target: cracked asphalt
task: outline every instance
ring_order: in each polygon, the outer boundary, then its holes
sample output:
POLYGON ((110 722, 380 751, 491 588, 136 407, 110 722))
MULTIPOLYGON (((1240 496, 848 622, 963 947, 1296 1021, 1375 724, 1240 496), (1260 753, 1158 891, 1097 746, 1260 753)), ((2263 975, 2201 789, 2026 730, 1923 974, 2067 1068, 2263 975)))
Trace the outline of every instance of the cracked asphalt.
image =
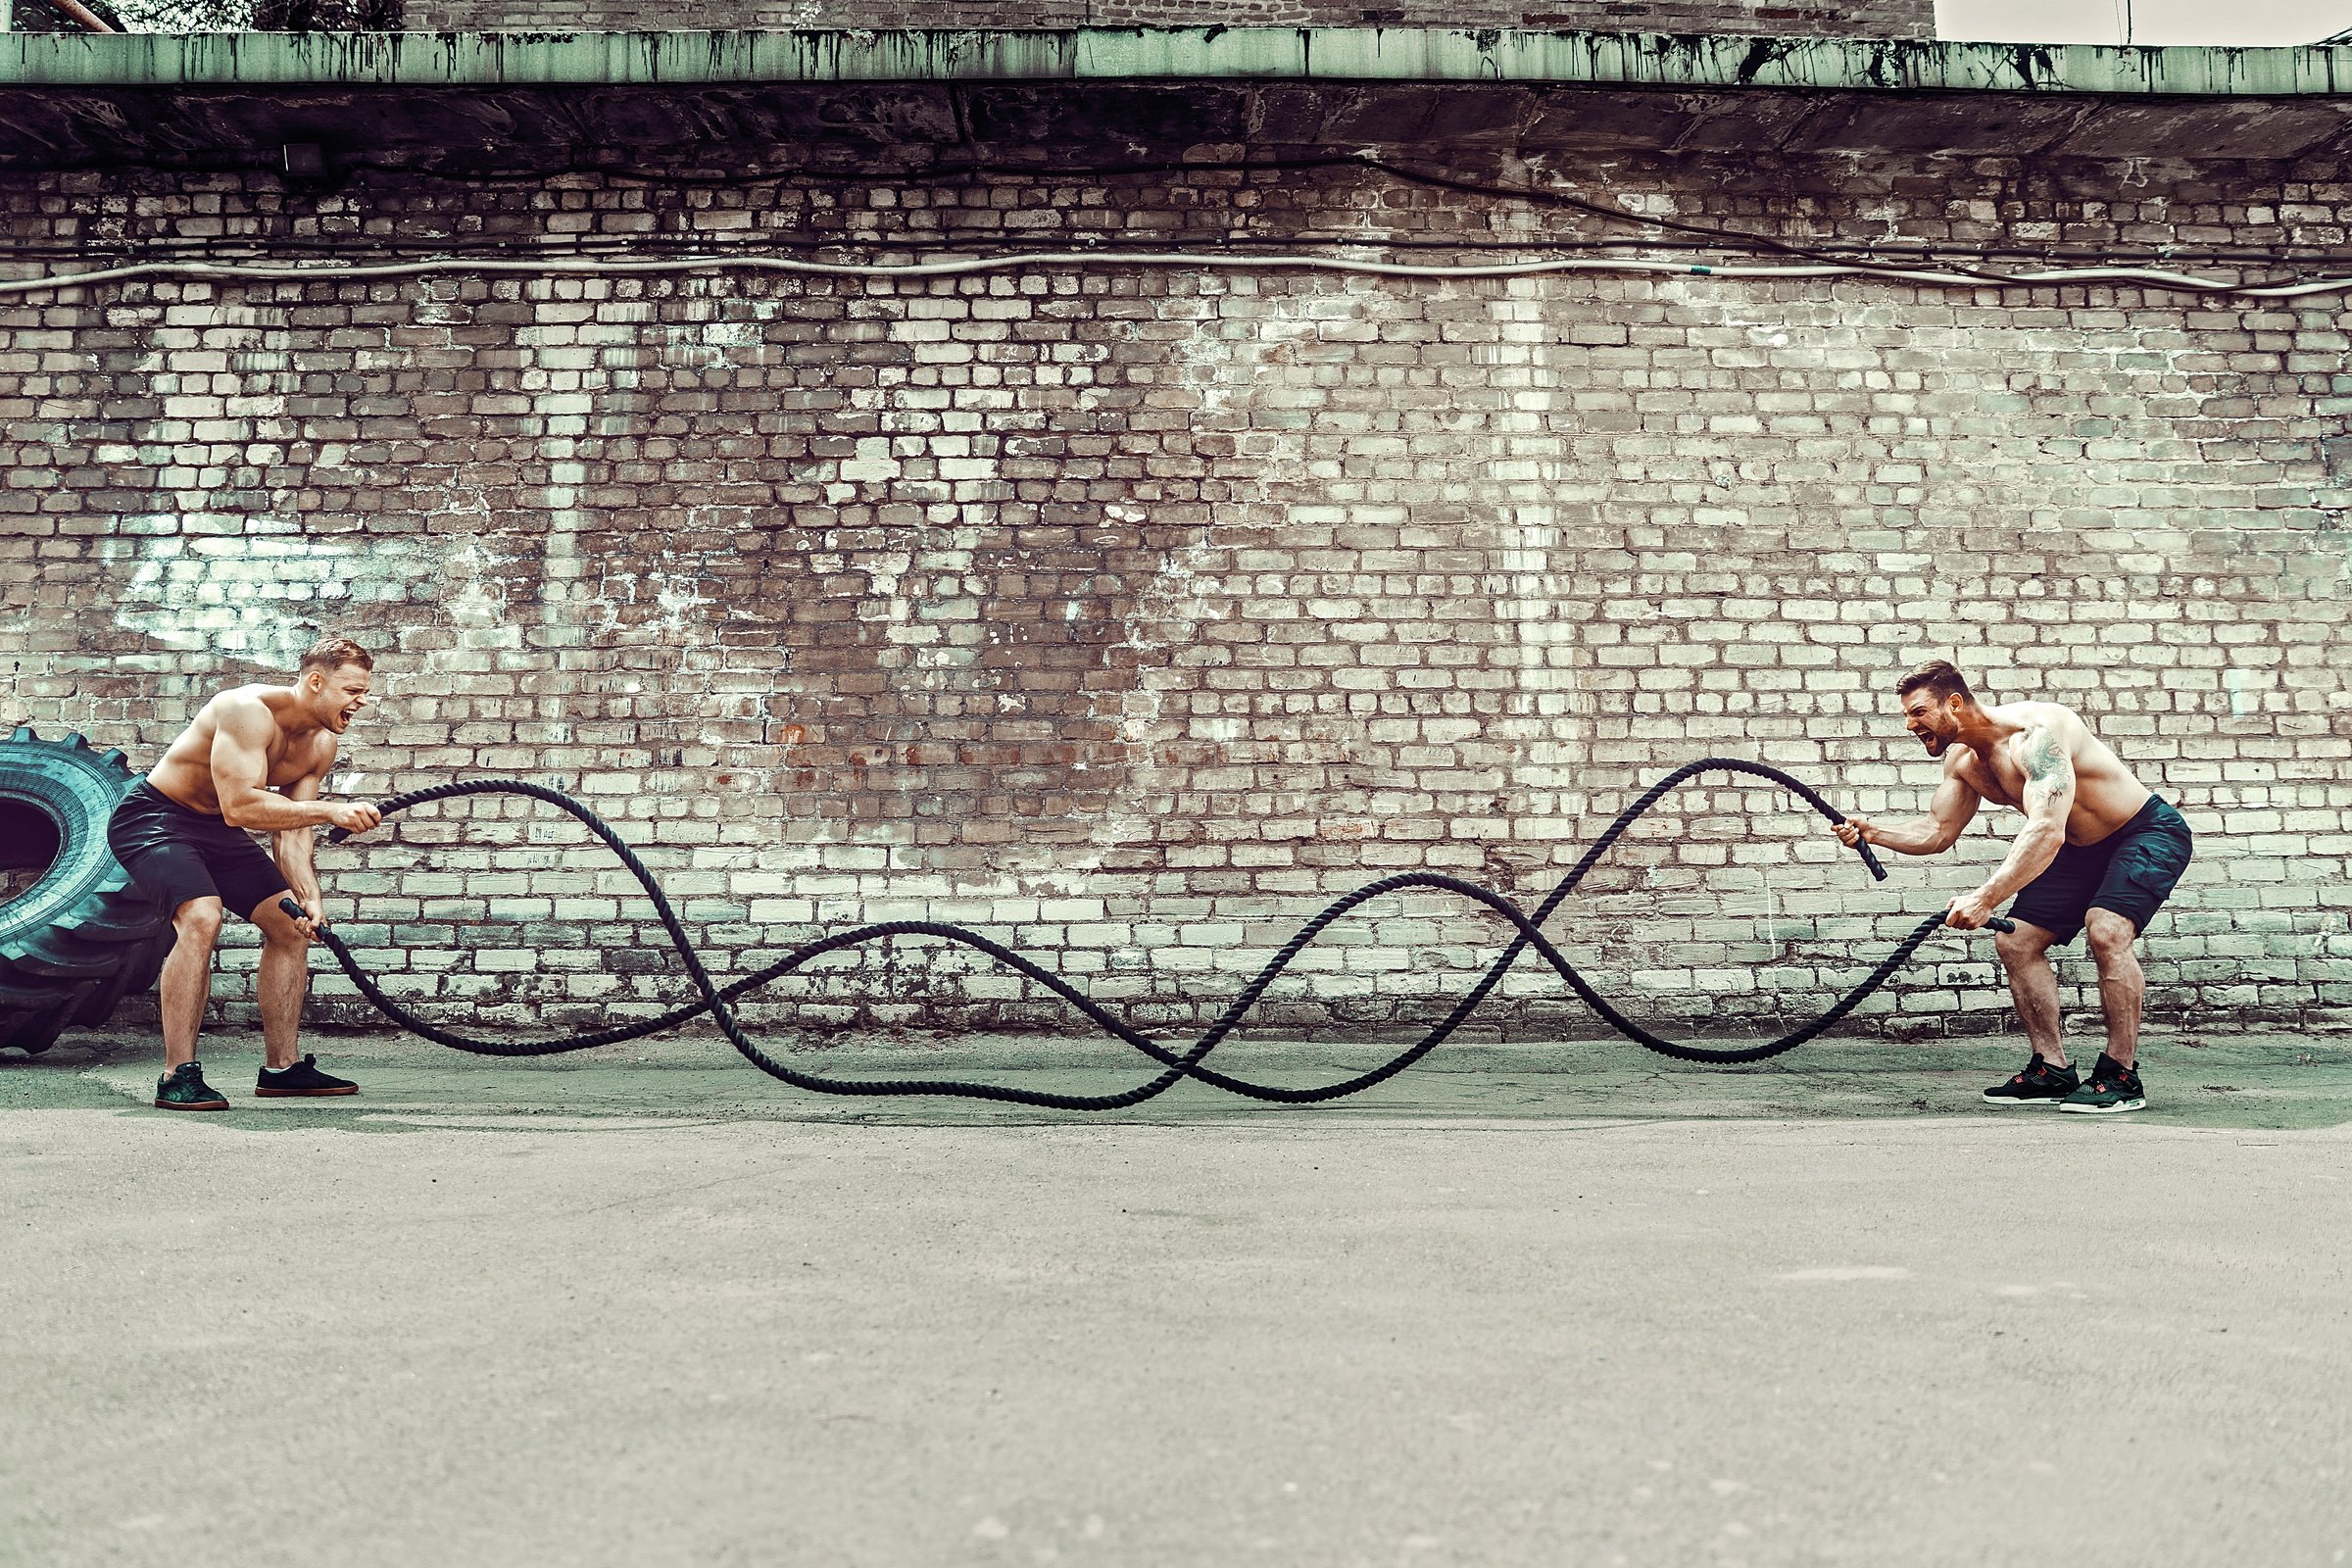
MULTIPOLYGON (((146 1107, 160 1054, 131 1034, 75 1035, 42 1057, 0 1061, 0 1154, 8 1174, 0 1374, 13 1441, 0 1450, 0 1563, 54 1564, 1291 1564, 2338 1563, 2352 1551, 2351 1042, 2342 1037, 2170 1035, 2146 1047, 2150 1111, 2112 1119, 1980 1107, 1975 1092, 2016 1066, 2016 1048, 1824 1042, 1749 1069, 1685 1068, 1613 1041, 1450 1048, 1365 1097, 1317 1110, 1259 1105, 1188 1085, 1133 1110, 1100 1117, 939 1100, 826 1100, 769 1082, 709 1037, 529 1061, 477 1060, 382 1034, 307 1041, 364 1093, 329 1102, 252 1101, 258 1041, 232 1031, 204 1054, 230 1113, 177 1116, 146 1107)), ((1147 1075, 1115 1047, 984 1039, 947 1049, 840 1049, 799 1058, 847 1075, 942 1074, 1097 1091, 1147 1075)), ((1361 1070, 1389 1051, 1240 1042, 1219 1062, 1298 1084, 1361 1070)))

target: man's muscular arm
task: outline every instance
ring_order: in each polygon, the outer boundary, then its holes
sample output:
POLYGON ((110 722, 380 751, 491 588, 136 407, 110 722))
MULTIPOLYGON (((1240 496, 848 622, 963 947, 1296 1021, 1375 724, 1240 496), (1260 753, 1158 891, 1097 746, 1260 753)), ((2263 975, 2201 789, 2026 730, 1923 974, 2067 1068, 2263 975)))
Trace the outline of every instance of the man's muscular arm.
MULTIPOLYGON (((305 908, 307 919, 298 923, 305 936, 316 936, 316 928, 322 922, 322 892, 317 876, 314 856, 316 839, 312 827, 278 830, 273 836, 273 858, 296 901, 305 908)), ((325 760, 314 770, 284 787, 282 799, 296 802, 316 802, 334 755, 331 745, 325 760)))
POLYGON ((339 826, 358 833, 375 825, 380 819, 371 805, 289 799, 267 789, 268 748, 275 722, 260 701, 223 704, 218 718, 209 762, 223 821, 251 831, 281 833, 322 825, 339 826))
POLYGON ((1849 816, 1833 830, 1848 848, 1861 840, 1907 855, 1926 856, 1939 854, 1951 847, 1974 816, 1982 798, 1961 774, 1956 755, 1945 760, 1944 776, 1925 815, 1884 825, 1863 817, 1849 816))
POLYGON ((2003 862, 1979 890, 1952 900, 1945 923, 1958 929, 1981 927, 1998 905, 2026 886, 2050 865, 2065 843, 2065 830, 2076 793, 2075 770, 2066 743, 2051 724, 2044 722, 2026 731, 2019 739, 2018 759, 2026 775, 2021 803, 2027 818, 2003 862))

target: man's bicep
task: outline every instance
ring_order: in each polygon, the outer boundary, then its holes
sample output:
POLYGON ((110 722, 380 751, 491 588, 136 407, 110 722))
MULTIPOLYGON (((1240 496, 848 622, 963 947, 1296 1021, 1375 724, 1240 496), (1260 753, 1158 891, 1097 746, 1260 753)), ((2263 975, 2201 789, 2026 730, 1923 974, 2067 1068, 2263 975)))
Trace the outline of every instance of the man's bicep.
POLYGON ((1973 818, 1982 801, 1981 795, 1957 767, 1948 768, 1929 807, 1929 813, 1946 847, 1957 838, 1973 818))
POLYGON ((270 721, 266 710, 260 714, 258 727, 252 715, 241 714, 233 709, 219 715, 209 760, 216 797, 222 801, 260 791, 265 785, 268 764, 266 731, 270 721))
POLYGON ((287 799, 306 802, 320 799, 324 779, 333 766, 336 751, 330 744, 319 759, 300 776, 282 787, 281 794, 287 799))

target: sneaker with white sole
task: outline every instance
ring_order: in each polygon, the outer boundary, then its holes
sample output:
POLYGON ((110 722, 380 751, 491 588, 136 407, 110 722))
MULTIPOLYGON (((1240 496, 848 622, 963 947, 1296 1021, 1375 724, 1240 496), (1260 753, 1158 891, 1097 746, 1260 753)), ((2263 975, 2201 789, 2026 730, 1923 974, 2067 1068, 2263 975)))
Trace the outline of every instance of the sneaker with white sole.
POLYGON ((2141 1110, 2147 1107, 2143 1086, 2134 1069, 2121 1066, 2102 1053, 2095 1064, 2090 1079, 2061 1102, 2059 1108, 2067 1113, 2110 1114, 2141 1110))
POLYGON ((1996 1106, 2035 1105, 2056 1106, 2081 1087, 2079 1073, 2071 1065, 2053 1067, 2036 1052, 2024 1069, 2003 1083, 1985 1089, 1981 1096, 1984 1102, 1996 1106))

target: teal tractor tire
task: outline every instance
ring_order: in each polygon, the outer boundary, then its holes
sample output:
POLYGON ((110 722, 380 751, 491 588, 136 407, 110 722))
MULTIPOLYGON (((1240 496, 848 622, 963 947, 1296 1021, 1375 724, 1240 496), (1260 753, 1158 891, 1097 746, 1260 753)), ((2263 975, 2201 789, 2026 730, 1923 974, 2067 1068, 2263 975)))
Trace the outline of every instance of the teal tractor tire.
POLYGON ((27 727, 18 727, 0 746, 0 870, 33 878, 0 906, 0 1046, 35 1053, 47 1049, 68 1026, 103 1024, 122 999, 151 987, 173 942, 171 914, 135 886, 108 848, 107 826, 115 808, 135 781, 121 751, 98 752, 78 733, 48 742, 27 727))

